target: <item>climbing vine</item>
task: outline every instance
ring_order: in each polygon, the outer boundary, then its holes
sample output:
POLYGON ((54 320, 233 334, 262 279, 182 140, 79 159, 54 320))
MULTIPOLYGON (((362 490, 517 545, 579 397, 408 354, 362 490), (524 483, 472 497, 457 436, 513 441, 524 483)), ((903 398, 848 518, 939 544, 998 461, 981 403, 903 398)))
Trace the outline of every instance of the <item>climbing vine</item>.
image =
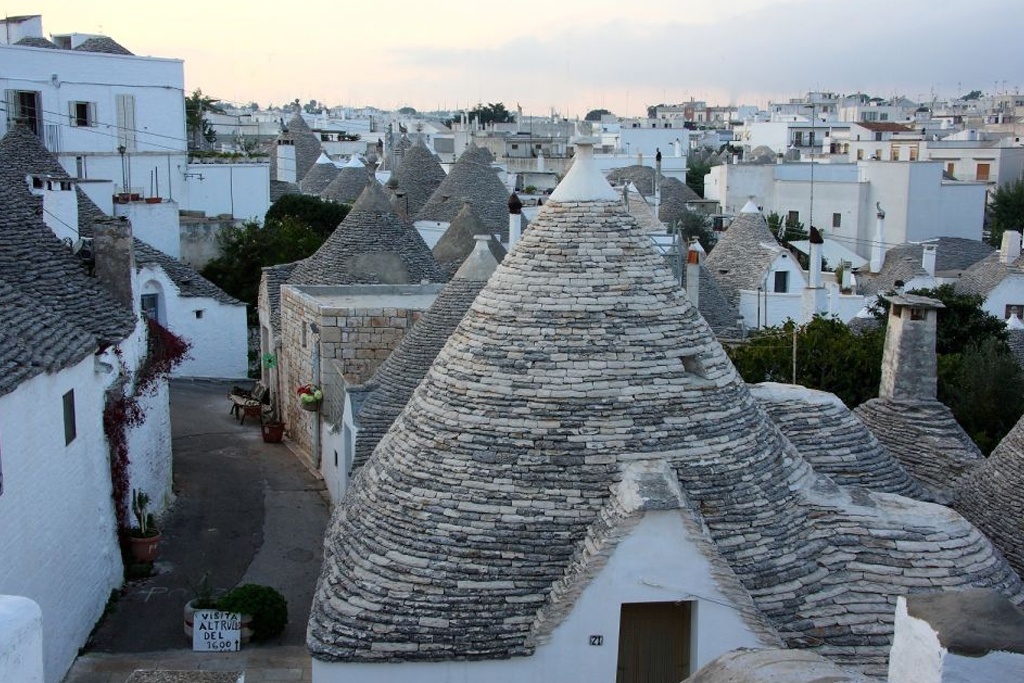
POLYGON ((129 459, 128 436, 130 430, 145 423, 146 415, 139 402, 140 398, 152 392, 159 380, 164 378, 185 359, 191 346, 190 342, 179 337, 155 321, 147 318, 148 325, 146 355, 135 376, 133 383, 129 382, 130 373, 124 361, 122 351, 114 346, 114 351, 120 366, 120 380, 108 393, 103 415, 103 427, 109 446, 113 502, 119 530, 125 533, 129 527, 128 493, 129 489, 129 459))

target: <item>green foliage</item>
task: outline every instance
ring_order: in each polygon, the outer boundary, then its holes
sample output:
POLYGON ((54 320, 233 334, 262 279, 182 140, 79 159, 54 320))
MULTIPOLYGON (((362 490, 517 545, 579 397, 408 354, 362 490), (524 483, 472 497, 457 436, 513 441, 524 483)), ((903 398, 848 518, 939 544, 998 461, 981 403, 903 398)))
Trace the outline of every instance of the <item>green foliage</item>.
POLYGON ((216 138, 214 131, 204 116, 204 112, 223 113, 223 109, 217 104, 218 100, 205 96, 198 87, 185 99, 186 127, 189 134, 189 146, 193 149, 199 149, 203 142, 212 143, 216 138))
POLYGON ((251 319, 255 316, 262 267, 292 262, 310 256, 326 239, 304 223, 293 217, 287 216, 279 220, 267 220, 263 226, 252 221, 225 229, 217 236, 222 255, 211 261, 202 269, 201 274, 232 296, 248 304, 251 319))
POLYGON ((960 424, 985 454, 990 453, 1013 427, 1024 411, 1024 376, 1019 365, 1004 343, 993 336, 979 342, 970 344, 963 353, 940 356, 938 398, 949 407, 960 424))
POLYGON ((1002 235, 1005 230, 1024 231, 1024 181, 1018 180, 998 188, 993 192, 988 211, 988 215, 990 231, 990 243, 997 248, 1001 246, 1002 235))
POLYGON ((953 285, 942 285, 934 289, 914 290, 908 293, 939 299, 946 307, 939 310, 938 316, 936 350, 939 355, 964 353, 972 346, 977 346, 989 339, 996 339, 1006 350, 1007 333, 1003 322, 982 309, 984 298, 978 295, 956 293, 953 285))
POLYGON ((508 111, 503 103, 499 103, 479 104, 473 109, 469 111, 469 115, 470 119, 476 117, 480 124, 485 125, 489 123, 510 123, 513 119, 512 114, 508 111))
POLYGON ((253 641, 259 641, 274 637, 282 633, 288 621, 287 614, 287 602, 283 595, 271 587, 253 584, 245 584, 230 591, 218 600, 217 606, 218 610, 252 615, 253 641))
POLYGON ((669 232, 679 230, 684 244, 689 244, 692 239, 696 238, 706 252, 710 253, 715 243, 715 236, 702 214, 691 211, 685 211, 680 218, 669 227, 669 232))
POLYGON ((266 221, 275 220, 279 221, 288 218, 294 219, 310 228, 318 235, 324 239, 330 236, 347 215, 351 206, 323 200, 318 197, 298 194, 286 194, 276 201, 266 213, 266 221))
POLYGON ((603 109, 595 109, 588 112, 583 120, 594 122, 599 122, 604 115, 612 115, 611 111, 601 108, 603 109))
POLYGON ((707 162, 698 160, 694 158, 689 160, 686 175, 686 184, 701 197, 704 198, 704 178, 706 174, 710 172, 711 166, 707 162))
POLYGON ((303 109, 306 113, 311 114, 318 114, 323 111, 324 107, 318 103, 316 99, 311 99, 307 104, 303 105, 303 109))
POLYGON ((647 118, 651 119, 656 118, 656 110, 660 107, 669 106, 663 103, 653 105, 647 105, 647 118))
POLYGON ((404 115, 417 115, 417 110, 410 106, 405 106, 398 109, 397 113, 404 115))
POLYGON ((977 100, 981 98, 983 94, 981 90, 971 90, 968 94, 964 95, 961 99, 966 101, 977 100))
MULTIPOLYGON (((858 335, 838 319, 816 316, 811 322, 797 329, 797 384, 834 393, 851 408, 877 396, 881 373, 882 352, 884 347, 884 327, 858 335)), ((754 334, 748 344, 735 346, 728 350, 730 357, 744 380, 751 383, 767 381, 792 383, 792 350, 794 323, 790 321, 781 326, 767 329, 754 334)))
POLYGON ((537 188, 533 185, 527 185, 523 190, 524 193, 528 195, 533 195, 537 193, 537 188))

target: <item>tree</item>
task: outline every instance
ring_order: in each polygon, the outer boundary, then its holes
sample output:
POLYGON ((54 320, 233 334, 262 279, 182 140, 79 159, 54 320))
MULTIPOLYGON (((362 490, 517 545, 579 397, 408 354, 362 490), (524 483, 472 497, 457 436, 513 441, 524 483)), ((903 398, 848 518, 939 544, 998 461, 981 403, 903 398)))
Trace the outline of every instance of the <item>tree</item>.
POLYGON ((686 184, 701 197, 704 198, 704 176, 710 172, 711 166, 705 161, 694 159, 688 159, 686 177, 686 184))
POLYGON ((203 149, 204 143, 211 143, 216 139, 216 135, 205 116, 205 112, 223 113, 223 109, 218 104, 219 100, 214 99, 204 95, 201 89, 197 88, 185 100, 186 124, 189 135, 189 148, 194 150, 203 149))
POLYGON ((310 228, 313 232, 324 240, 330 236, 347 215, 350 209, 348 205, 323 200, 318 197, 298 194, 286 194, 276 201, 266 213, 266 221, 282 221, 289 218, 293 219, 310 228))
POLYGON ((1006 345, 1008 336, 1003 321, 988 313, 982 307, 985 299, 979 295, 957 293, 953 285, 946 284, 933 289, 914 290, 909 293, 937 299, 943 303, 944 308, 939 310, 938 315, 936 350, 939 355, 954 354, 962 354, 973 346, 978 346, 987 340, 994 339, 1008 349, 1006 345))
POLYGON ((266 266, 292 262, 310 256, 325 240, 307 225, 292 217, 286 217, 280 220, 267 220, 264 225, 251 221, 224 229, 218 236, 221 255, 210 262, 201 270, 201 274, 232 296, 248 304, 250 323, 255 322, 261 269, 266 266))
POLYGON ((316 114, 320 113, 324 109, 319 104, 316 99, 311 99, 308 103, 303 106, 304 111, 309 114, 316 114))
POLYGON ((398 109, 397 113, 404 115, 417 115, 417 110, 410 106, 405 106, 398 109))
POLYGON ((258 103, 254 101, 252 101, 245 106, 244 109, 255 112, 260 111, 260 107, 258 103))
POLYGON ((706 252, 710 252, 715 244, 715 237, 704 216, 697 212, 686 210, 674 224, 669 227, 669 232, 678 229, 683 244, 689 244, 695 237, 706 252))
POLYGON ((977 100, 981 98, 983 94, 981 90, 972 90, 961 98, 962 100, 967 101, 977 100))
POLYGON ((656 112, 658 108, 669 106, 663 103, 653 105, 647 105, 647 118, 652 119, 656 118, 656 112))
POLYGON ((476 118, 480 124, 485 125, 491 123, 508 123, 512 121, 512 116, 503 103, 479 104, 469 112, 470 119, 476 118))
POLYGON ((1001 245, 1002 235, 1005 230, 1011 230, 1020 231, 1024 230, 1024 181, 1018 180, 999 187, 993 192, 990 204, 988 208, 988 215, 990 231, 990 243, 998 249, 1001 245))
POLYGON ((606 109, 594 109, 587 113, 584 120, 594 122, 599 122, 604 115, 612 115, 612 112, 606 109))

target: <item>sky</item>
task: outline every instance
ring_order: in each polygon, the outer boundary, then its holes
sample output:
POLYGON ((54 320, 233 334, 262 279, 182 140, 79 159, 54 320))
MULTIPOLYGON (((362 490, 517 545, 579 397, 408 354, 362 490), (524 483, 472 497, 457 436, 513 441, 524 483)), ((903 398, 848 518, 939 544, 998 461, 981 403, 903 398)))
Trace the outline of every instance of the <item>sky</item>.
POLYGON ((6 14, 42 14, 45 33, 83 32, 108 34, 136 54, 184 59, 186 87, 228 101, 266 105, 314 99, 332 105, 455 109, 483 102, 503 102, 511 110, 519 103, 528 115, 556 111, 571 118, 602 107, 622 116, 641 115, 647 105, 697 99, 713 104, 765 104, 818 89, 888 96, 899 94, 918 101, 970 92, 1015 92, 1024 86, 1024 52, 1018 47, 1024 20, 1024 3, 1017 0, 974 0, 970 4, 931 0, 730 0, 726 3, 685 0, 517 0, 513 2, 375 0, 305 0, 299 3, 251 1, 243 3, 182 0, 133 4, 103 0, 0 0, 6 14))

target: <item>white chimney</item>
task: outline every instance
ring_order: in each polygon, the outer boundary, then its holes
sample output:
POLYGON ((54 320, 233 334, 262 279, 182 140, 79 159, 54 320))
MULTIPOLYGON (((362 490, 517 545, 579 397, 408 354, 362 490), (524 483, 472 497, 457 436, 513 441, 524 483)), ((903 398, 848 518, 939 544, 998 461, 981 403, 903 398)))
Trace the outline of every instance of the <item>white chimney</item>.
POLYGON ((78 205, 77 194, 72 183, 66 179, 56 178, 46 175, 34 175, 27 178, 29 190, 34 195, 42 197, 43 207, 43 221, 59 239, 69 239, 73 242, 79 238, 78 227, 78 205))
POLYGON ((517 194, 513 192, 510 197, 507 203, 509 211, 509 231, 508 252, 513 249, 521 237, 522 215, 521 213, 522 203, 517 194))
POLYGON ((819 231, 813 226, 811 226, 809 240, 810 245, 809 254, 809 278, 808 287, 814 289, 819 289, 822 285, 822 257, 823 239, 819 231))
POLYGON ((1021 242, 1022 236, 1020 232, 1007 230, 1003 232, 1000 253, 1000 259, 1001 263, 1009 265, 1016 261, 1019 257, 1021 253, 1021 242))
POLYGON ((848 291, 852 286, 852 263, 848 261, 841 261, 842 269, 841 287, 843 291, 848 291))
POLYGON ((687 297, 692 304, 694 308, 699 308, 700 272, 700 264, 706 252, 695 237, 690 243, 688 249, 686 265, 686 285, 685 289, 687 297))
POLYGON ((879 273, 884 265, 885 255, 885 219, 886 213, 881 207, 880 203, 876 202, 876 228, 874 240, 871 253, 870 268, 870 273, 879 273))
POLYGON ((280 140, 276 146, 277 174, 277 179, 283 182, 294 183, 298 183, 295 148, 293 142, 289 140, 280 140))
MULTIPOLYGON (((936 245, 932 244, 923 244, 922 263, 922 267, 930 277, 935 277, 936 261, 936 245)), ((1018 252, 1019 250, 1019 240, 1018 242, 1018 252)))
POLYGON ((538 150, 537 154, 537 158, 536 167, 537 172, 541 173, 545 172, 545 159, 542 150, 538 150))
POLYGON ((677 137, 673 143, 674 152, 674 156, 678 158, 682 156, 682 143, 677 137))

